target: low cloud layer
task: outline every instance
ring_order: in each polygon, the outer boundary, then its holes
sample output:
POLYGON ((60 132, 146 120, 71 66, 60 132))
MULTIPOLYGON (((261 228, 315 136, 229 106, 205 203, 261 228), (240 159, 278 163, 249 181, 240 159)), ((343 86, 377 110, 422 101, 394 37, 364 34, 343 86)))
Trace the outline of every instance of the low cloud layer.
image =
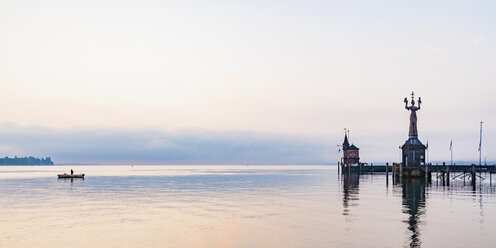
POLYGON ((99 129, 61 130, 36 127, 24 127, 16 125, 2 125, 0 133, 0 152, 6 156, 36 156, 43 157, 50 156, 57 163, 122 164, 315 164, 330 163, 335 160, 334 151, 329 151, 329 145, 324 144, 303 138, 262 134, 247 132, 215 132, 201 131, 165 132, 150 130, 125 130, 99 129))
MULTIPOLYGON (((80 163, 85 164, 336 164, 340 156, 337 145, 342 143, 343 135, 313 137, 269 134, 257 132, 240 132, 228 131, 222 132, 193 130, 176 132, 169 132, 142 129, 128 130, 104 128, 68 129, 58 129, 10 124, 0 124, 0 156, 22 156, 51 157, 56 164, 80 163)), ((458 163, 478 163, 478 130, 474 127, 471 132, 431 131, 422 132, 421 141, 429 144, 428 158, 430 162, 450 162, 449 144, 453 139, 454 160, 458 163)), ((356 131, 351 137, 351 141, 360 148, 361 162, 378 163, 400 161, 400 152, 398 146, 402 145, 407 138, 405 132, 371 133, 356 131)), ((484 134, 482 162, 487 158, 488 163, 494 163, 493 151, 496 144, 493 138, 496 134, 490 130, 484 134)))

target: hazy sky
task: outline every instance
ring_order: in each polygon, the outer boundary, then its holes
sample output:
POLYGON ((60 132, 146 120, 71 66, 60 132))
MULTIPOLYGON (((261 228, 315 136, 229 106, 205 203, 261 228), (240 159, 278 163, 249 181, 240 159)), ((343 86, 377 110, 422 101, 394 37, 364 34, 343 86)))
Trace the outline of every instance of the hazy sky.
POLYGON ((251 163, 334 163, 338 157, 336 144, 342 143, 343 127, 351 129, 351 140, 360 148, 363 161, 398 161, 398 147, 407 139, 409 113, 404 109, 403 98, 413 90, 422 97, 423 107, 418 113, 419 137, 425 144, 428 139, 430 160, 449 160, 449 140, 454 142, 455 160, 478 160, 477 147, 480 121, 484 121, 483 156, 492 161, 496 160, 496 46, 496 2, 492 1, 149 1, 44 1, 0 0, 0 128, 0 154, 52 156, 56 162, 87 162, 124 163, 128 161, 162 163, 251 163), (168 144, 148 149, 142 142, 168 144), (171 148, 181 146, 180 152, 171 148))

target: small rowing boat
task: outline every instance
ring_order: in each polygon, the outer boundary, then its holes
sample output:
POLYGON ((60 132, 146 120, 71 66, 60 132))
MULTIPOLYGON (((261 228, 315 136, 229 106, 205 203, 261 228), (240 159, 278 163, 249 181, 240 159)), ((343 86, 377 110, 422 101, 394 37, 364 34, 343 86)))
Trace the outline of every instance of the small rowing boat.
POLYGON ((85 174, 71 174, 73 175, 65 173, 63 174, 59 174, 57 175, 59 179, 62 178, 82 178, 84 179, 85 174))

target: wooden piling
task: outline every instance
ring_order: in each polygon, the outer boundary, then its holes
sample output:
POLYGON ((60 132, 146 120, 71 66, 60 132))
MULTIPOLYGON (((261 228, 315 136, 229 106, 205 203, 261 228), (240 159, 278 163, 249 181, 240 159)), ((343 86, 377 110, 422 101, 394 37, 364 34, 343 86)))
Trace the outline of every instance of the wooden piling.
POLYGON ((475 164, 472 164, 471 179, 472 177, 472 186, 475 187, 476 181, 476 177, 475 164))
MULTIPOLYGON (((445 162, 443 162, 443 167, 445 168, 446 174, 445 172, 446 176, 446 185, 449 186, 449 170, 450 168, 449 163, 447 166, 445 162)), ((444 178, 443 179, 444 181, 444 178)))
POLYGON ((425 175, 426 183, 428 180, 428 176, 429 172, 428 163, 425 163, 425 175))
POLYGON ((436 181, 438 181, 439 176, 439 172, 438 163, 436 163, 436 181))
POLYGON ((450 165, 445 165, 443 161, 443 165, 447 166, 446 167, 446 183, 448 187, 450 184, 450 165))
MULTIPOLYGON (((403 175, 403 163, 400 163, 399 175, 400 179, 403 175)), ((405 162, 406 160, 406 164, 408 164, 408 157, 406 157, 405 162)))
POLYGON ((396 170, 395 172, 396 168, 396 163, 393 163, 392 172, 392 181, 394 185, 395 180, 395 176, 396 170))

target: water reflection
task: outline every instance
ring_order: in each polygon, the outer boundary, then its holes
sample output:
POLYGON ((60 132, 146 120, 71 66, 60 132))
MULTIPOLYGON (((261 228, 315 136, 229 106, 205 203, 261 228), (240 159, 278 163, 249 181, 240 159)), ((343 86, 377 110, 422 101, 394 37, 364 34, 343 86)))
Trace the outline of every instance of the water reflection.
MULTIPOLYGON (((420 218, 425 214, 426 194, 426 182, 424 178, 401 178, 403 179, 394 181, 395 188, 401 190, 402 204, 402 212, 408 216, 402 221, 406 223, 409 234, 407 244, 411 247, 420 247, 422 243, 420 237, 420 218)), ((366 177, 357 173, 343 173, 341 177, 343 188, 342 192, 343 196, 342 200, 343 204, 343 215, 350 216, 352 207, 357 206, 359 201, 359 188, 360 180, 370 179, 373 177, 366 177)), ((353 219, 346 218, 347 221, 353 221, 353 219)))
POLYGON ((318 167, 244 166, 134 166, 96 166, 83 168, 91 176, 83 180, 58 180, 54 175, 70 168, 62 167, 49 167, 41 169, 29 167, 0 167, 0 247, 92 247, 98 244, 102 247, 170 247, 406 247, 492 247, 496 242, 496 236, 490 231, 496 229, 496 203, 495 188, 488 176, 474 192, 470 183, 464 184, 463 178, 452 180, 449 187, 435 182, 438 178, 433 175, 432 184, 421 179, 406 179, 387 185, 385 175, 381 173, 360 175, 355 173, 338 174, 337 169, 327 166, 318 167))
POLYGON ((350 215, 350 205, 353 206, 357 205, 359 197, 358 198, 359 188, 359 182, 360 178, 358 173, 345 173, 341 178, 343 182, 343 215, 350 215))
POLYGON ((420 234, 420 230, 419 225, 421 216, 425 214, 425 205, 426 201, 425 192, 425 188, 426 182, 424 178, 403 178, 401 181, 403 213, 407 214, 408 216, 407 220, 404 221, 408 224, 408 229, 411 233, 409 243, 410 247, 420 247, 421 243, 420 234))
MULTIPOLYGON (((368 206, 375 207, 372 203, 385 185, 387 192, 393 191, 392 198, 401 199, 401 204, 386 205, 382 203, 381 208, 385 211, 387 216, 394 216, 395 209, 401 208, 402 216, 397 216, 391 225, 403 224, 399 230, 406 234, 402 241, 404 246, 411 247, 429 246, 429 244, 439 242, 438 237, 445 235, 443 231, 439 232, 432 232, 431 227, 437 225, 438 230, 444 230, 445 226, 440 219, 450 222, 446 219, 456 211, 447 213, 445 208, 457 208, 457 212, 476 214, 480 216, 465 219, 465 224, 477 220, 479 225, 485 225, 487 215, 484 211, 483 204, 494 204, 495 185, 492 184, 492 175, 486 173, 477 178, 477 183, 473 184, 471 180, 464 179, 462 175, 453 173, 450 178, 433 175, 432 179, 427 179, 423 177, 413 178, 396 178, 393 182, 393 188, 388 187, 386 174, 374 174, 374 175, 344 172, 340 176, 342 187, 342 213, 345 217, 345 221, 352 222, 354 229, 365 217, 359 213, 368 206), (431 197, 429 207, 427 209, 427 195, 431 197), (425 232, 429 220, 430 232, 425 232), (470 201, 474 204, 470 207, 465 201, 470 201), (389 209, 388 213, 384 210, 389 209)), ((463 228, 456 224, 452 223, 458 229, 463 228)), ((463 227, 470 231, 474 228, 463 227)), ((388 198, 380 198, 385 201, 388 198)), ((444 238, 442 242, 447 242, 444 238)))

